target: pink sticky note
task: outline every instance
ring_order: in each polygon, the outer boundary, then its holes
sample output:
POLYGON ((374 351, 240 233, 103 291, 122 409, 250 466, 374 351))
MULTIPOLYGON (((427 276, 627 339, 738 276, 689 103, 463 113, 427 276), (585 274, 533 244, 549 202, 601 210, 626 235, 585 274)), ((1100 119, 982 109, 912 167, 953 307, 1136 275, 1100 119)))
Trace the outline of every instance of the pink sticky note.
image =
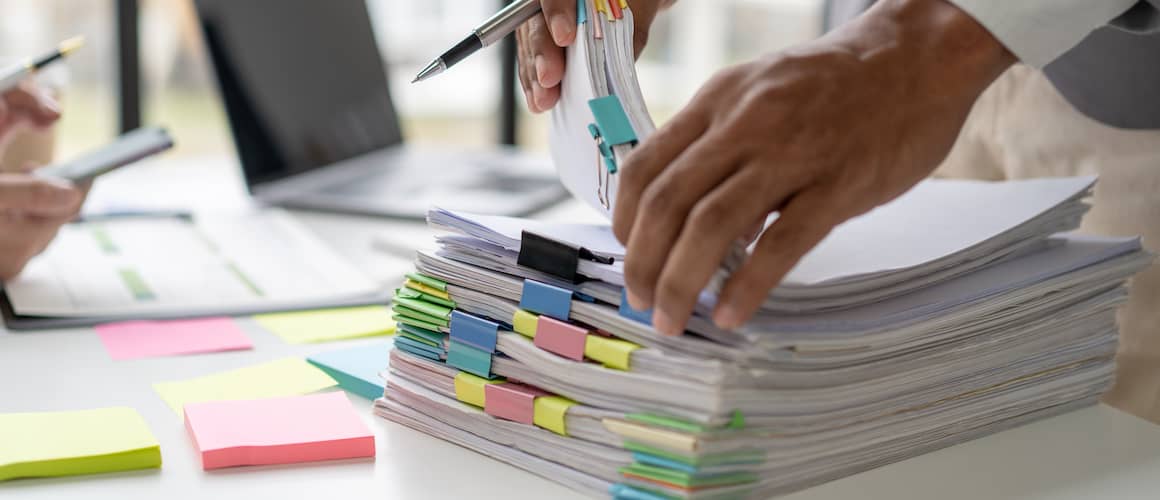
POLYGON ((186 427, 198 451, 202 456, 203 468, 207 470, 226 467, 294 463, 375 456, 375 443, 373 434, 342 391, 301 396, 250 400, 219 401, 185 405, 186 427))
POLYGON ((532 386, 511 382, 502 384, 488 384, 484 386, 485 392, 485 412, 495 417, 531 425, 534 423, 534 401, 536 397, 549 395, 551 394, 532 386))
POLYGON ((98 325, 95 329, 113 360, 118 360, 249 349, 253 344, 231 318, 207 318, 203 319, 167 321, 134 321, 98 325))
POLYGON ((540 348, 567 358, 579 361, 583 361, 588 330, 547 316, 540 316, 538 323, 534 344, 540 348))

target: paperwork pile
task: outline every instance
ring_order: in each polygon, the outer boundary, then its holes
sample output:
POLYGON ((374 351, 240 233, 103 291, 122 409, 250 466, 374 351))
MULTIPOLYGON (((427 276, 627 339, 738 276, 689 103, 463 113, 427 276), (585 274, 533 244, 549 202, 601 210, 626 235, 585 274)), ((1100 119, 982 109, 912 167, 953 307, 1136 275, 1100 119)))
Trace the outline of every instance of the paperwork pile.
POLYGON ((420 252, 414 272, 395 296, 393 309, 399 328, 385 396, 376 402, 376 412, 383 417, 477 451, 590 494, 629 498, 711 498, 764 497, 789 492, 1094 403, 1111 382, 1118 336, 1114 310, 1126 299, 1125 281, 1151 261, 1136 239, 1091 238, 1058 233, 1078 227, 1094 178, 1069 178, 997 183, 928 180, 894 202, 839 227, 772 292, 758 316, 739 331, 719 331, 705 317, 716 299, 710 287, 683 337, 659 337, 648 324, 648 314, 631 310, 623 301, 621 249, 607 227, 556 225, 435 210, 428 215, 431 227, 442 231, 436 252, 420 252))

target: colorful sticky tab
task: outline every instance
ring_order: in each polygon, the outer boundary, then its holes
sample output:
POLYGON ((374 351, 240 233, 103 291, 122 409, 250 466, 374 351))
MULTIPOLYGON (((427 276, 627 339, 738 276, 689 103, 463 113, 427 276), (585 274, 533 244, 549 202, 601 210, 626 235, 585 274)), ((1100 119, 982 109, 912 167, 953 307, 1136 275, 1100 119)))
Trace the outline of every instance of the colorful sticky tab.
POLYGON ((253 344, 231 318, 207 318, 203 319, 166 321, 133 321, 96 325, 95 330, 113 360, 120 360, 251 349, 253 344))
POLYGON ((634 351, 640 348, 637 344, 621 339, 606 337, 600 335, 592 334, 587 337, 584 349, 585 356, 601 363, 606 367, 626 371, 630 369, 631 356, 634 351))
POLYGON ((535 425, 544 428, 561 435, 567 436, 566 419, 567 412, 576 402, 560 396, 551 395, 534 398, 534 414, 533 419, 535 425))
POLYGON ((569 318, 572 296, 572 291, 525 278, 521 295, 520 308, 533 312, 554 317, 565 322, 569 318))
POLYGON ((485 394, 485 402, 484 411, 490 415, 500 418, 530 425, 534 425, 534 401, 537 397, 551 395, 546 392, 534 387, 522 384, 509 382, 504 384, 492 384, 484 386, 485 394))
POLYGON ((450 317, 452 309, 441 305, 396 294, 393 299, 396 305, 401 305, 419 312, 433 317, 446 319, 450 317))
POLYGON ((312 343, 391 334, 395 331, 395 322, 386 306, 365 306, 358 307, 265 314, 254 316, 255 320, 263 327, 291 344, 312 343))
POLYGON ((454 387, 457 400, 481 408, 486 407, 486 394, 485 387, 490 384, 499 384, 506 383, 502 380, 490 380, 476 376, 466 372, 458 372, 454 379, 454 387))
POLYGON ((395 348, 403 352, 437 362, 441 362, 445 356, 445 351, 429 346, 406 337, 400 337, 395 340, 395 348))
POLYGON ((428 321, 416 319, 405 315, 396 313, 392 317, 392 319, 400 324, 410 325, 419 328, 431 331, 439 331, 443 326, 438 324, 432 323, 428 321))
POLYGON ((447 291, 447 285, 444 281, 418 273, 410 273, 406 274, 407 278, 416 282, 421 283, 437 290, 445 292, 447 291))
POLYGON ((0 481, 16 478, 67 476, 161 467, 160 445, 135 409, 118 407, 77 411, 0 414, 0 481))
POLYGON ((465 343, 489 353, 494 353, 496 348, 499 324, 456 310, 451 313, 450 328, 450 336, 455 341, 465 343))
POLYGON ((513 316, 512 323, 514 331, 529 338, 535 338, 538 324, 539 316, 521 309, 517 309, 513 316))
POLYGON ((546 316, 541 316, 539 322, 534 343, 537 347, 570 359, 580 361, 584 359, 586 340, 589 330, 546 316))
POLYGON ((440 328, 449 326, 449 319, 445 317, 441 317, 433 316, 412 308, 400 303, 395 303, 392 307, 392 312, 397 316, 401 316, 424 323, 438 325, 440 328))
POLYGON ((390 340, 360 346, 324 352, 312 355, 307 358, 308 362, 321 369, 337 381, 341 388, 365 398, 373 400, 384 395, 385 383, 382 377, 388 367, 390 352, 394 345, 390 340))
POLYGON ((614 500, 671 500, 675 497, 637 488, 625 484, 617 483, 611 486, 609 490, 610 497, 614 500))
POLYGON ((333 387, 338 383, 324 372, 303 360, 296 358, 285 358, 276 361, 181 381, 166 382, 154 384, 154 389, 177 414, 181 415, 185 404, 208 401, 252 399, 306 394, 333 387))
POLYGON ((646 325, 651 325, 651 320, 653 312, 652 308, 645 310, 637 310, 632 308, 629 304, 627 298, 627 289, 622 289, 620 304, 618 310, 619 314, 623 317, 633 320, 646 325))
POLYGON ((202 459, 203 468, 207 470, 226 467, 294 463, 375 456, 375 436, 342 391, 313 395, 250 400, 219 401, 191 404, 186 407, 185 419, 186 427, 202 459))
POLYGON ((445 302, 435 302, 441 303, 450 307, 455 307, 455 304, 447 291, 438 289, 416 281, 408 279, 404 282, 404 286, 409 289, 423 294, 425 299, 430 300, 431 296, 445 302))
POLYGON ((491 378, 491 370, 492 354, 463 343, 453 340, 449 342, 446 360, 446 363, 464 371, 486 378, 491 378))

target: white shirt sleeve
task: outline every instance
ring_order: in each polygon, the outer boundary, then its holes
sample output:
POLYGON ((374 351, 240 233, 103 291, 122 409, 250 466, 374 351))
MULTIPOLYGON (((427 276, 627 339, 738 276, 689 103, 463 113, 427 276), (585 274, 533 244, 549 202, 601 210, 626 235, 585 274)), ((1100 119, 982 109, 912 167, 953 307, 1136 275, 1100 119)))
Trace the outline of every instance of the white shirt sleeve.
POLYGON ((1043 67, 1076 45, 1092 31, 1107 24, 1133 6, 1138 0, 948 0, 970 15, 982 25, 1024 63, 1037 68, 1043 67))

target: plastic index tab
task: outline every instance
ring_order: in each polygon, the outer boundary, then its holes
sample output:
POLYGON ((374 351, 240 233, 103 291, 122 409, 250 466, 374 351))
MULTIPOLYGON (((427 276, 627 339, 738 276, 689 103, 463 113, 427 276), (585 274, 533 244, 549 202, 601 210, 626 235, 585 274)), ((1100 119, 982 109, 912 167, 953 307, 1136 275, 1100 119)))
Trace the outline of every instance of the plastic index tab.
POLYGON ((572 291, 528 279, 525 279, 521 295, 520 308, 537 313, 553 317, 566 322, 570 314, 572 291))
POLYGON ((467 344, 490 353, 494 353, 496 348, 499 324, 494 322, 482 319, 454 309, 451 313, 450 326, 450 337, 455 341, 467 344))
POLYGON ((610 95, 590 100, 588 104, 605 143, 609 145, 636 144, 638 140, 637 136, 618 97, 614 95, 610 95))
POLYGON ((643 311, 634 309, 629 305, 627 298, 627 293, 626 289, 622 289, 621 298, 618 310, 619 314, 623 317, 651 326, 652 309, 644 310, 643 311))

